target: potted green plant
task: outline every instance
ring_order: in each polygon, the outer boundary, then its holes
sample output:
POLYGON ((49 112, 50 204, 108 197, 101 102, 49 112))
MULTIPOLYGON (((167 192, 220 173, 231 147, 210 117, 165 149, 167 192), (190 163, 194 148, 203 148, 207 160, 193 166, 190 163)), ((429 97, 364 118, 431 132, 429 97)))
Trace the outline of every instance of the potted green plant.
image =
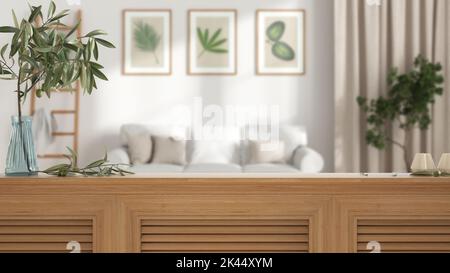
POLYGON ((414 128, 418 128, 423 131, 427 131, 432 121, 430 113, 430 106, 435 103, 436 97, 443 94, 443 89, 442 85, 444 81, 441 71, 443 67, 438 63, 432 63, 422 56, 420 54, 415 60, 413 69, 405 74, 399 74, 397 69, 392 69, 388 77, 389 90, 386 96, 381 96, 376 99, 369 100, 364 97, 358 97, 357 101, 362 110, 367 114, 368 129, 366 135, 366 140, 369 145, 381 150, 385 148, 387 143, 400 147, 403 151, 404 162, 406 170, 410 170, 411 156, 408 150, 410 139, 410 133, 414 128), (399 129, 404 131, 404 137, 403 141, 394 140, 385 129, 394 124, 397 124, 399 129))
POLYGON ((69 87, 76 81, 80 80, 81 86, 85 93, 91 94, 97 87, 97 80, 108 80, 102 71, 103 67, 98 63, 99 53, 99 46, 114 48, 113 44, 106 40, 100 38, 105 32, 96 29, 81 37, 73 37, 81 22, 77 24, 67 33, 57 31, 56 26, 65 26, 59 21, 69 14, 69 9, 57 13, 55 4, 52 0, 44 17, 42 6, 30 6, 30 16, 19 21, 12 10, 14 26, 0 26, 0 33, 11 33, 11 42, 1 47, 0 54, 0 79, 7 80, 12 80, 16 82, 16 88, 18 115, 12 118, 12 131, 7 158, 6 175, 32 175, 38 172, 36 156, 31 130, 31 118, 22 115, 22 105, 34 88, 38 97, 45 95, 50 97, 51 90, 69 87))

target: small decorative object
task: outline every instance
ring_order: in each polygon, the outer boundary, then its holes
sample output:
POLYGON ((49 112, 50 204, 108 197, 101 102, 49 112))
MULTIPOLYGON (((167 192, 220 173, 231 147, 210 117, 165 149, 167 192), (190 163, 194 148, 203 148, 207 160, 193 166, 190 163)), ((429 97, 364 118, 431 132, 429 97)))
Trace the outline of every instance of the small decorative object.
POLYGON ((425 176, 434 176, 438 175, 437 169, 431 154, 427 153, 420 153, 415 155, 413 162, 411 166, 412 175, 425 176))
POLYGON ((235 75, 237 72, 237 10, 190 10, 188 13, 189 36, 188 65, 188 74, 193 75, 235 75))
POLYGON ((112 164, 108 163, 107 153, 104 158, 93 162, 83 168, 79 168, 77 163, 78 159, 78 155, 71 149, 67 147, 70 153, 70 154, 64 156, 71 162, 68 164, 61 164, 51 167, 46 170, 41 172, 46 174, 51 175, 63 177, 72 175, 94 176, 98 177, 118 175, 124 176, 128 174, 135 174, 124 169, 123 170, 123 166, 129 166, 124 164, 112 164))
POLYGON ((441 157, 438 166, 438 170, 440 171, 440 175, 443 176, 450 176, 450 153, 443 153, 441 157))
POLYGON ((377 99, 369 100, 363 97, 358 97, 357 101, 362 110, 367 114, 368 129, 366 135, 366 140, 368 144, 380 150, 385 149, 387 143, 394 145, 402 149, 404 158, 405 168, 409 170, 411 160, 411 156, 407 148, 411 141, 411 134, 414 128, 418 128, 422 131, 426 131, 431 123, 430 106, 435 103, 436 97, 443 94, 443 90, 442 86, 444 79, 441 72, 442 68, 441 64, 430 62, 420 55, 415 60, 413 70, 404 74, 399 75, 397 69, 392 69, 388 77, 389 90, 387 96, 381 96, 377 99), (386 129, 393 125, 397 125, 399 129, 404 131, 404 140, 393 139, 386 129))
POLYGON ((172 35, 171 24, 171 10, 123 10, 123 74, 128 75, 170 75, 172 67, 171 60, 172 35))
POLYGON ((256 14, 256 63, 257 74, 262 75, 301 75, 305 74, 305 50, 306 46, 305 21, 306 14, 304 10, 258 10, 256 14))
POLYGON ((12 34, 11 42, 0 48, 0 79, 16 81, 16 88, 18 116, 12 118, 12 130, 6 165, 6 175, 32 175, 37 173, 36 154, 31 132, 31 118, 22 116, 22 105, 28 96, 35 95, 30 93, 34 88, 37 98, 46 95, 50 98, 51 90, 57 90, 71 86, 74 82, 81 78, 81 87, 89 94, 97 88, 96 79, 107 80, 106 76, 100 71, 104 68, 97 62, 99 55, 99 46, 114 48, 111 43, 98 37, 107 34, 99 30, 95 30, 82 37, 73 37, 72 34, 79 28, 79 22, 68 33, 60 32, 55 28, 68 27, 59 21, 68 15, 69 9, 57 13, 55 3, 51 2, 45 17, 41 6, 30 6, 30 15, 19 22, 13 10, 12 11, 14 26, 0 26, 0 33, 8 33, 12 34))

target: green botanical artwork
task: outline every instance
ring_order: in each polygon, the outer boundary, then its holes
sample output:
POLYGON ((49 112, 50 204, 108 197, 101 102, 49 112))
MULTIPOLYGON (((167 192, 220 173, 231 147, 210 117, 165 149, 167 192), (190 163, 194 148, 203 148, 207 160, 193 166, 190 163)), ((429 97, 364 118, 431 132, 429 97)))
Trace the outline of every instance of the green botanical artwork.
POLYGON ((295 52, 291 46, 281 40, 285 32, 286 27, 284 22, 280 21, 276 21, 269 26, 266 31, 266 35, 268 39, 267 42, 272 45, 272 54, 277 58, 284 61, 291 61, 295 59, 295 52))
POLYGON ((158 58, 155 52, 159 45, 161 40, 161 36, 157 32, 154 27, 147 23, 141 21, 135 24, 134 34, 134 38, 137 48, 145 52, 151 52, 153 55, 157 64, 160 63, 158 58))
POLYGON ((215 31, 211 37, 209 37, 210 32, 208 28, 205 28, 203 32, 201 28, 197 28, 197 35, 199 40, 202 47, 202 50, 198 56, 198 58, 200 58, 207 52, 209 52, 215 54, 223 54, 228 53, 228 50, 220 47, 222 45, 227 42, 227 38, 220 38, 220 35, 222 31, 221 27, 215 31))

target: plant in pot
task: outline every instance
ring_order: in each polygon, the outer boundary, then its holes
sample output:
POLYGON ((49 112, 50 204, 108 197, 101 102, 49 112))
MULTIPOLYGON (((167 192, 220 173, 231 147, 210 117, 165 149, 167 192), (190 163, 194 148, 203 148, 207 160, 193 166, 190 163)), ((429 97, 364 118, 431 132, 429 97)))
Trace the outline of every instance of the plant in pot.
POLYGON ((70 13, 68 9, 57 13, 55 3, 51 2, 45 16, 41 6, 30 6, 30 16, 19 21, 12 10, 14 26, 0 26, 0 33, 10 33, 11 37, 10 43, 0 47, 0 79, 15 81, 17 101, 18 115, 12 117, 12 130, 6 165, 6 175, 32 175, 38 172, 35 148, 33 142, 31 128, 31 117, 22 116, 22 105, 29 95, 33 94, 32 90, 36 89, 35 96, 40 97, 46 94, 50 99, 51 90, 56 90, 72 86, 79 79, 84 92, 90 94, 97 88, 96 80, 108 80, 106 76, 100 71, 104 68, 97 62, 99 55, 99 47, 115 48, 113 44, 99 37, 107 34, 100 30, 94 30, 81 37, 73 37, 80 23, 76 24, 70 31, 65 33, 57 30, 58 27, 66 26, 59 21, 70 13))
POLYGON ((397 146, 402 149, 404 162, 406 170, 410 171, 411 155, 408 149, 411 140, 410 137, 413 129, 418 128, 423 131, 427 131, 432 121, 430 111, 430 106, 435 103, 436 97, 443 94, 443 89, 442 85, 444 81, 441 71, 443 67, 438 63, 432 63, 422 56, 420 54, 415 60, 413 69, 405 74, 399 74, 397 69, 392 69, 389 74, 388 79, 389 90, 386 96, 380 96, 379 98, 370 100, 364 97, 358 97, 357 101, 362 110, 367 114, 367 119, 368 129, 366 133, 366 140, 368 144, 380 150, 384 149, 387 143, 397 146), (399 129, 404 131, 404 138, 402 141, 394 140, 386 129, 395 124, 398 125, 399 129))

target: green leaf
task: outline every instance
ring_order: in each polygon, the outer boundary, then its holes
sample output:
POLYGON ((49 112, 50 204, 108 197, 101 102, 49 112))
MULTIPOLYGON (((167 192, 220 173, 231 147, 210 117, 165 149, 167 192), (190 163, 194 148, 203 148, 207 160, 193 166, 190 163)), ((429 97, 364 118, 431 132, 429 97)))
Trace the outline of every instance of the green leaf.
POLYGON ((105 68, 101 65, 97 63, 93 62, 89 62, 90 65, 94 68, 98 69, 102 69, 105 68))
POLYGON ((41 16, 41 12, 42 6, 37 6, 39 7, 33 7, 33 10, 28 20, 29 23, 34 23, 35 19, 39 16, 41 16))
POLYGON ((103 80, 108 81, 108 78, 99 70, 93 67, 91 67, 93 74, 99 78, 103 80))
POLYGON ((0 54, 3 60, 5 60, 4 54, 5 54, 9 44, 5 44, 7 45, 4 45, 0 51, 0 54))
POLYGON ((52 48, 50 47, 44 47, 46 48, 42 47, 37 47, 33 49, 35 50, 35 51, 43 53, 47 53, 52 51, 52 48))
POLYGON ((33 59, 26 55, 22 55, 21 58, 25 61, 32 65, 34 69, 35 68, 38 68, 39 66, 37 62, 33 59))
POLYGON ((14 10, 12 10, 12 15, 15 27, 18 28, 19 28, 19 24, 17 18, 17 17, 14 10))
POLYGON ((220 36, 222 30, 220 29, 216 30, 211 38, 209 38, 209 29, 205 29, 203 32, 199 27, 197 30, 197 35, 201 45, 203 49, 201 53, 199 54, 198 58, 201 58, 204 52, 208 52, 216 54, 223 54, 228 53, 228 50, 224 48, 218 48, 229 40, 225 38, 218 40, 220 36))
POLYGON ((97 42, 94 42, 94 48, 93 52, 95 60, 98 60, 99 55, 97 42))
POLYGON ((287 44, 283 42, 277 42, 273 45, 272 50, 272 54, 279 59, 286 61, 291 61, 295 59, 295 53, 293 49, 287 44))
POLYGON ((96 41, 100 44, 108 48, 115 48, 115 46, 111 43, 105 40, 99 38, 95 38, 96 41))
MULTIPOLYGON (((214 44, 217 39, 221 33, 222 29, 223 28, 219 28, 213 35, 210 42, 214 44)), ((222 39, 225 40, 226 42, 226 39, 222 39)))
POLYGON ((71 10, 65 9, 67 10, 64 10, 59 13, 50 19, 49 22, 54 22, 66 16, 67 16, 70 11, 71 10))
POLYGON ((209 51, 213 53, 222 54, 228 53, 228 50, 224 49, 210 49, 209 51))
POLYGON ((53 0, 52 2, 51 0, 48 11, 47 18, 51 18, 54 14, 56 10, 56 6, 53 0))
POLYGON ((155 52, 156 49, 160 43, 161 39, 161 37, 156 31, 154 27, 147 23, 141 21, 137 23, 136 24, 134 30, 134 40, 136 44, 136 47, 141 50, 147 52, 155 52))
POLYGON ((227 39, 223 39, 219 41, 216 41, 218 42, 212 44, 211 47, 214 48, 215 48, 223 44, 227 41, 227 39))
POLYGON ((281 21, 278 21, 273 23, 267 28, 266 33, 267 37, 272 41, 274 42, 278 42, 281 38, 283 35, 285 31, 285 23, 281 21))
POLYGON ((90 163, 88 166, 87 165, 85 169, 88 169, 97 168, 101 166, 107 162, 103 159, 90 163))
POLYGON ((19 31, 19 29, 15 27, 7 26, 1 26, 0 29, 0 33, 15 33, 19 31))
POLYGON ((92 31, 85 35, 84 37, 91 37, 103 35, 107 35, 107 33, 101 30, 95 30, 93 31, 92 31))
POLYGON ((74 152, 70 147, 66 147, 69 151, 70 152, 70 156, 72 164, 72 167, 77 168, 78 157, 77 153, 74 152))
POLYGON ((67 39, 68 38, 79 28, 81 21, 77 21, 79 22, 66 34, 64 39, 67 39))
POLYGON ((197 35, 200 42, 203 47, 207 46, 206 45, 206 43, 204 39, 203 34, 200 28, 197 28, 197 35))
POLYGON ((45 173, 51 173, 56 172, 62 169, 70 168, 70 165, 66 164, 59 164, 42 171, 45 173))

